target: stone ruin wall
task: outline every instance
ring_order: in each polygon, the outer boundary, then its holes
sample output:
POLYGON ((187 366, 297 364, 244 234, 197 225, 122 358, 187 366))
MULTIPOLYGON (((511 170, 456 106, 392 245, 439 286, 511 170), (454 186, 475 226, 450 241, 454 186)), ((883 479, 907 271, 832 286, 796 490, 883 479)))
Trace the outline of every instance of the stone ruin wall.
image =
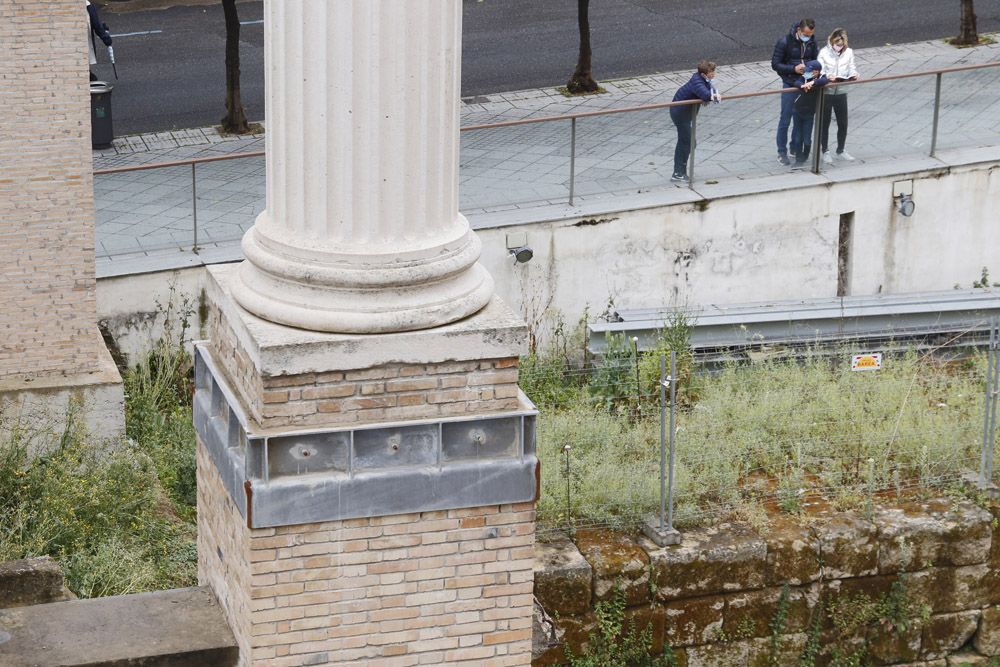
POLYGON ((989 656, 1000 656, 1000 508, 988 511, 968 501, 938 500, 875 509, 869 520, 855 513, 828 511, 801 521, 779 515, 764 536, 736 523, 685 531, 681 545, 660 548, 646 538, 595 529, 578 530, 573 539, 561 537, 536 545, 535 597, 548 616, 543 624, 536 619, 534 666, 564 663, 563 644, 568 644, 578 656, 596 624, 594 606, 621 590, 627 605, 625 622, 652 629, 654 652, 669 644, 681 666, 797 664, 808 640, 810 623, 821 599, 826 606, 865 595, 876 600, 886 594, 895 581, 901 581, 909 599, 929 607, 930 615, 901 631, 879 626, 847 634, 837 630, 827 613, 818 636, 824 649, 815 664, 830 664, 833 643, 857 648, 867 643, 872 664, 938 667, 963 664, 992 664, 989 656), (788 589, 787 614, 776 662, 770 662, 771 626, 785 585, 788 589))

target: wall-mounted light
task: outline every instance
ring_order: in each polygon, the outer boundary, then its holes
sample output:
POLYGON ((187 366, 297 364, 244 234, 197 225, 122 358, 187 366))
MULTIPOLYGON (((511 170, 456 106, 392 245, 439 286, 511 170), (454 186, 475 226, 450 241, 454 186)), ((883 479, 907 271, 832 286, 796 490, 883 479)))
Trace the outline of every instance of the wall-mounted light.
POLYGON ((533 258, 533 251, 528 245, 524 245, 508 249, 510 254, 514 257, 517 263, 525 263, 529 261, 533 258))
POLYGON ((896 210, 902 215, 906 217, 911 217, 915 209, 915 203, 912 198, 912 195, 908 194, 900 194, 895 197, 896 201, 896 210))

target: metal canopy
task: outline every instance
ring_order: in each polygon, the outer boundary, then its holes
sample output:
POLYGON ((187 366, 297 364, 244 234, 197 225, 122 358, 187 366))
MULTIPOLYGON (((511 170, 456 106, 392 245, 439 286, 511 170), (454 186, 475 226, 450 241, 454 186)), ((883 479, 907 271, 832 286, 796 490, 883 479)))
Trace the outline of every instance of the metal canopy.
POLYGON ((599 322, 590 324, 589 350, 599 355, 606 349, 606 334, 624 334, 637 338, 640 350, 655 346, 658 332, 667 327, 680 312, 691 328, 691 346, 697 352, 707 353, 711 350, 764 346, 827 344, 840 340, 860 340, 872 343, 898 341, 950 334, 961 335, 965 344, 977 344, 987 336, 989 318, 1000 314, 1000 290, 972 289, 903 294, 807 299, 727 305, 711 304, 693 308, 661 308, 622 310, 615 313, 616 322, 599 322))

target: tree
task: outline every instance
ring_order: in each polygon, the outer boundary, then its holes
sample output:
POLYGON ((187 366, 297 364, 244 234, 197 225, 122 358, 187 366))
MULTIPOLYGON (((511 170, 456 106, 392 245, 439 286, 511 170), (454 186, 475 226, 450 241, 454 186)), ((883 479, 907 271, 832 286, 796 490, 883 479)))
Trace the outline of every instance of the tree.
POLYGON ((250 129, 242 103, 240 89, 240 59, 239 54, 240 24, 235 0, 221 0, 225 16, 226 36, 225 59, 226 81, 226 114, 221 121, 223 131, 235 134, 247 134, 250 129))
POLYGON ((952 44, 962 46, 969 46, 979 44, 979 38, 977 30, 977 19, 974 10, 974 4, 973 0, 961 0, 961 8, 960 31, 958 36, 952 40, 952 44))
POLYGON ((567 90, 572 94, 592 93, 598 91, 598 85, 592 76, 592 55, 590 39, 589 14, 589 0, 578 0, 578 23, 580 38, 580 49, 575 71, 567 84, 567 90))

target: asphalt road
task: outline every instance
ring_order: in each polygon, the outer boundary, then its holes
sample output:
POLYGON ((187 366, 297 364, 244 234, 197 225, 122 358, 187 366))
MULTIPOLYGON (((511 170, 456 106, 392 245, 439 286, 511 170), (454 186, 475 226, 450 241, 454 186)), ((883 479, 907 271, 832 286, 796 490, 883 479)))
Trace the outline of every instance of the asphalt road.
MULTIPOLYGON (((775 40, 805 13, 818 20, 817 34, 822 36, 838 25, 847 28, 853 46, 863 47, 947 37, 958 32, 959 0, 829 0, 809 6, 787 0, 595 0, 590 4, 595 78, 610 79, 688 68, 705 56, 723 64, 768 59, 775 40)), ((104 18, 116 36, 114 45, 120 78, 113 97, 116 135, 217 124, 224 111, 224 22, 220 3, 145 11, 105 11, 104 18)), ((573 0, 464 0, 463 61, 463 96, 564 84, 574 68, 577 49, 576 4, 573 0)), ((243 100, 250 119, 263 119, 263 33, 261 1, 240 3, 243 100)), ((1000 0, 975 0, 980 32, 1000 31, 1000 0)), ((95 68, 101 78, 113 79, 109 64, 95 68)))

